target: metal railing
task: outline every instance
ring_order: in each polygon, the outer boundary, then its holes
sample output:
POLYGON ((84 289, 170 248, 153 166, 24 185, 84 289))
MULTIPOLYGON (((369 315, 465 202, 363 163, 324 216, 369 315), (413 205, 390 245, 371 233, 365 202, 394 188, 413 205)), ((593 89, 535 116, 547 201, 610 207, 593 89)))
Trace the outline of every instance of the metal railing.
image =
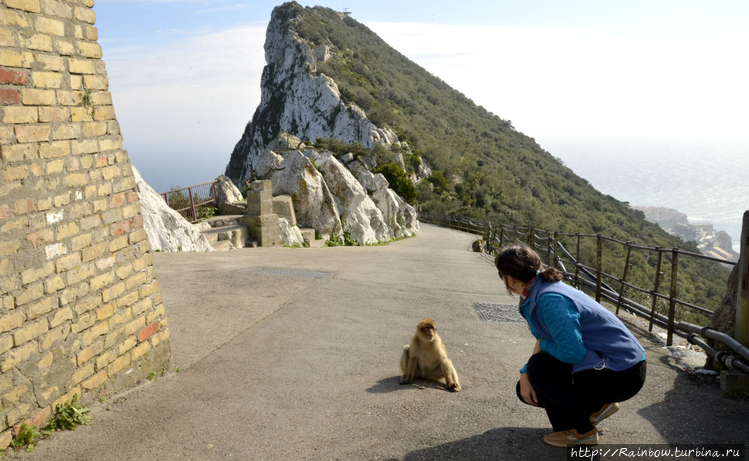
POLYGON ((423 222, 434 224, 483 236, 486 253, 495 254, 503 244, 515 242, 528 244, 541 256, 547 266, 555 267, 562 272, 566 280, 578 288, 587 290, 593 294, 598 302, 604 299, 616 305, 617 315, 622 307, 635 314, 649 319, 649 332, 655 323, 667 330, 667 345, 673 345, 673 334, 685 337, 694 330, 694 325, 676 320, 677 306, 689 310, 709 319, 714 311, 679 299, 678 285, 680 264, 680 258, 693 258, 715 262, 733 267, 735 262, 672 248, 651 247, 625 242, 598 234, 563 233, 522 226, 499 224, 463 216, 441 216, 422 213, 418 218, 423 222), (630 281, 633 252, 646 253, 653 253, 657 259, 655 273, 647 277, 653 282, 653 287, 646 288, 635 285, 630 281), (603 268, 604 253, 620 255, 624 261, 620 276, 607 273, 603 268), (667 293, 662 293, 665 279, 669 283, 667 293), (581 262, 592 258, 595 265, 586 265, 581 262), (658 306, 667 311, 667 315, 658 314, 658 306), (629 291, 640 294, 636 299, 628 295, 629 291), (564 239, 572 252, 562 243, 564 239), (666 272, 670 272, 669 277, 664 277, 666 272), (642 305, 646 300, 650 306, 642 305))
POLYGON ((186 219, 192 223, 199 221, 202 218, 201 213, 202 209, 208 206, 213 206, 218 207, 218 198, 216 190, 216 181, 195 185, 185 188, 174 189, 161 194, 170 207, 181 214, 186 219))

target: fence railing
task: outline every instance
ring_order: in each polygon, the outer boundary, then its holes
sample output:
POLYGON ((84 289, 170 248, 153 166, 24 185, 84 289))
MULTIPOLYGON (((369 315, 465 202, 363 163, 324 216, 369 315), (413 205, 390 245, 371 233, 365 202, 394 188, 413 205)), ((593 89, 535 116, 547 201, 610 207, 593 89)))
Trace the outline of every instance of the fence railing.
POLYGON ((196 222, 203 218, 201 215, 202 210, 208 206, 218 206, 218 200, 215 182, 208 182, 184 188, 174 189, 167 192, 161 193, 168 205, 173 209, 178 212, 186 219, 192 223, 196 222))
POLYGON ((686 332, 679 331, 679 324, 687 325, 676 320, 677 306, 709 319, 713 315, 713 310, 681 300, 678 289, 680 258, 691 258, 716 262, 728 266, 734 266, 735 262, 672 248, 651 247, 625 242, 598 234, 560 233, 529 227, 493 223, 463 216, 440 216, 423 213, 418 217, 421 221, 483 236, 486 252, 496 254, 499 248, 507 243, 517 242, 527 244, 536 250, 546 265, 558 268, 570 283, 593 294, 598 302, 604 299, 616 305, 617 315, 622 307, 635 314, 649 319, 649 331, 655 323, 667 330, 667 345, 672 345, 674 333, 686 337, 686 332), (652 287, 641 287, 631 283, 631 273, 633 252, 653 254, 657 260, 654 274, 647 277, 652 283, 652 287), (619 276, 606 273, 603 268, 604 253, 622 255, 624 262, 619 276), (583 264, 582 259, 594 259, 594 266, 583 264), (662 293, 664 280, 668 283, 667 293, 662 293), (658 313, 658 308, 667 311, 667 315, 658 313), (670 274, 667 278, 664 271, 669 272, 665 266, 670 266, 670 274), (627 295, 631 290, 636 296, 627 295))

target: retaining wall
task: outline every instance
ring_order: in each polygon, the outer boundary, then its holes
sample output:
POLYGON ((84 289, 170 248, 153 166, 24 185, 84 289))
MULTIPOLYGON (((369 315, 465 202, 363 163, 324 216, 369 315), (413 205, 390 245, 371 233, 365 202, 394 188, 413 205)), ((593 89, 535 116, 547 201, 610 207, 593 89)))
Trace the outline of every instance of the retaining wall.
POLYGON ((28 420, 39 425, 50 416, 54 406, 79 394, 84 404, 107 396, 155 373, 162 373, 171 367, 169 330, 129 159, 122 147, 122 138, 113 105, 92 8, 93 0, 0 0, 0 227, 0 447, 8 446, 12 427, 28 420))

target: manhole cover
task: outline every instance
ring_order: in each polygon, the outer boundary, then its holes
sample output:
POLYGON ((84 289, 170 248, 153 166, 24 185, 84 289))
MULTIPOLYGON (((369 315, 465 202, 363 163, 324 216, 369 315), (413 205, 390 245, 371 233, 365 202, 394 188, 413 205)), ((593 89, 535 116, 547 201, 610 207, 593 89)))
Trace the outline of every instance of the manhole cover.
POLYGON ((517 305, 505 304, 479 303, 474 303, 474 307, 482 321, 496 322, 526 323, 525 319, 520 314, 517 305))
POLYGON ((294 270, 275 268, 260 268, 254 272, 259 273, 273 275, 278 275, 298 277, 315 278, 322 278, 328 274, 325 272, 319 272, 298 270, 294 270))

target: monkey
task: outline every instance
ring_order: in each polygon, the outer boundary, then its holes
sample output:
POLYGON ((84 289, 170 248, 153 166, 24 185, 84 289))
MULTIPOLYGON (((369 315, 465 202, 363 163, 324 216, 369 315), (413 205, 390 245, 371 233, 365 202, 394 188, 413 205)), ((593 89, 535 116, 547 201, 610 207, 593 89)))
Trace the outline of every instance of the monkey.
POLYGON ((459 392, 461 388, 457 374, 451 361, 447 356, 446 349, 440 337, 437 333, 434 321, 429 318, 424 318, 419 323, 415 332, 412 337, 410 344, 404 345, 400 363, 403 374, 400 384, 411 384, 416 377, 435 381, 443 381, 451 392, 459 392))

